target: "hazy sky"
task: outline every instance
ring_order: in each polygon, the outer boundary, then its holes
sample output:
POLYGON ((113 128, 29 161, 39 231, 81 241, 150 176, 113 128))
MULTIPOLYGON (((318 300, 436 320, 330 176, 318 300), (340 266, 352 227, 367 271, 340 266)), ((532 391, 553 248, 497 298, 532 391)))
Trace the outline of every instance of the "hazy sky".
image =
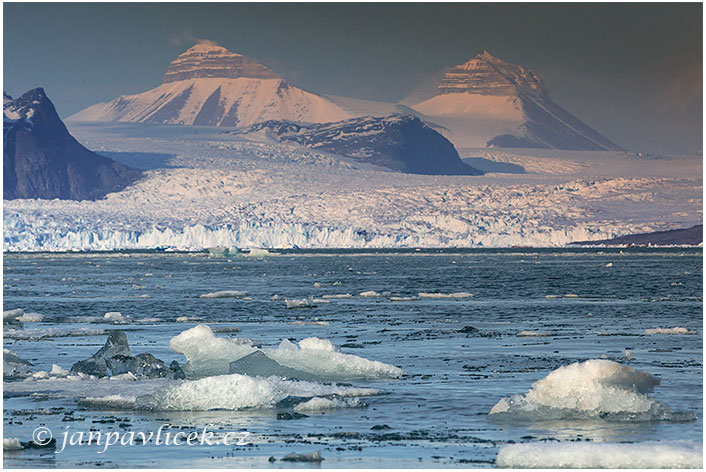
POLYGON ((555 101, 618 144, 633 150, 679 153, 702 150, 702 4, 607 4, 478 4, 246 4, 130 3, 118 4, 4 3, 4 90, 14 96, 38 86, 44 87, 63 118, 99 101, 108 101, 122 94, 142 92, 158 85, 170 61, 201 38, 212 40, 231 50, 259 60, 299 87, 318 93, 396 102, 429 86, 443 69, 464 62, 484 50, 504 60, 530 68, 543 79, 555 101))

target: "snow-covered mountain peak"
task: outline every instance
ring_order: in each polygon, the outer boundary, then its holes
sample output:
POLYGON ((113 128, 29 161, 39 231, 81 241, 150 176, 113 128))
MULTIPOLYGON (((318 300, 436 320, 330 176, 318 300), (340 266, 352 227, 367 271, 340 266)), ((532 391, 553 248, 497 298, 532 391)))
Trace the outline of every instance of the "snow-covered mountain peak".
POLYGON ((276 73, 252 59, 236 53, 231 52, 225 48, 208 41, 204 41, 197 44, 178 56, 175 60, 171 62, 163 78, 163 84, 196 78, 239 78, 243 77, 264 79, 281 78, 276 73))
POLYGON ((445 74, 438 88, 439 94, 456 93, 461 93, 465 92, 482 95, 493 95, 510 96, 523 94, 528 95, 542 96, 546 94, 546 90, 538 76, 531 71, 518 65, 511 64, 493 56, 485 51, 464 63, 453 67, 445 74))
POLYGON ((43 88, 36 88, 29 91, 16 99, 12 99, 8 96, 3 105, 4 117, 4 121, 16 121, 23 120, 30 123, 38 116, 42 116, 46 119, 52 119, 55 114, 54 108, 44 92, 43 88))

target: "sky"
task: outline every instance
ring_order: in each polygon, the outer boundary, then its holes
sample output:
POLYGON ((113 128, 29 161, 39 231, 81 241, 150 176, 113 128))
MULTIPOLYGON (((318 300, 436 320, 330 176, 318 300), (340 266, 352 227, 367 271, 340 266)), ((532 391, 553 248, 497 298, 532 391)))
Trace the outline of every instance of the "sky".
POLYGON ((466 61, 485 50, 502 59, 529 68, 541 77, 556 102, 616 143, 633 151, 681 154, 703 150, 703 32, 701 3, 590 3, 444 3, 372 3, 262 4, 226 3, 3 3, 3 89, 15 97, 34 87, 43 87, 63 118, 92 104, 157 87, 170 61, 201 39, 209 39, 237 53, 252 57, 285 77, 290 83, 316 93, 395 102, 430 91, 445 69, 466 61))

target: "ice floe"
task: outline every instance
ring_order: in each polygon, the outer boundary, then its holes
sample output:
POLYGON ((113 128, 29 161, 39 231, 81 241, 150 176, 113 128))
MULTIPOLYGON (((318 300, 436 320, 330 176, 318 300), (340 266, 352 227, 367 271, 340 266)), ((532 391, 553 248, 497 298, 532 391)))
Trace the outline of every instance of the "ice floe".
POLYGON ((683 327, 663 328, 658 327, 653 329, 645 329, 645 334, 651 335, 658 334, 694 334, 693 332, 688 330, 688 329, 683 327))
POLYGON ((24 323, 35 322, 39 322, 43 321, 44 317, 42 314, 36 313, 23 313, 22 315, 16 318, 19 321, 24 323))
POLYGON ((524 330, 519 332, 515 335, 518 337, 545 337, 550 336, 550 334, 545 332, 532 331, 526 330, 524 330))
POLYGON ((338 395, 343 397, 376 395, 380 392, 373 389, 320 384, 315 382, 283 380, 277 377, 257 378, 239 374, 230 374, 203 378, 198 380, 180 382, 158 388, 150 394, 138 397, 135 402, 135 408, 140 409, 164 411, 196 411, 220 409, 225 410, 239 410, 251 408, 270 408, 289 397, 311 397, 331 395, 338 395))
POLYGON ((375 361, 368 360, 358 356, 338 352, 329 340, 317 338, 306 338, 296 344, 284 339, 277 349, 264 349, 267 355, 282 365, 314 374, 324 379, 335 380, 369 379, 388 378, 399 378, 402 374, 402 370, 394 366, 375 361))
POLYGON ((170 340, 170 348, 178 353, 184 354, 187 360, 184 370, 189 375, 201 377, 203 376, 223 374, 229 372, 229 363, 251 353, 256 349, 248 344, 238 342, 237 338, 233 340, 215 336, 210 327, 206 325, 199 325, 177 335, 170 340))
POLYGON ((488 417, 495 420, 512 421, 526 421, 572 419, 589 419, 598 418, 615 421, 688 421, 694 419, 692 414, 676 412, 647 395, 661 382, 650 374, 609 360, 594 359, 561 367, 542 379, 534 383, 528 393, 500 399, 490 412, 488 417))
POLYGON ((352 398, 345 398, 334 396, 333 398, 319 397, 315 397, 305 402, 296 405, 293 409, 298 412, 311 412, 322 411, 345 408, 357 408, 367 406, 365 402, 356 397, 352 398))
POLYGON ((285 304, 288 309, 310 308, 314 308, 316 306, 312 300, 306 299, 285 299, 285 304))
POLYGON ((702 446, 696 442, 686 441, 651 441, 639 443, 566 442, 556 443, 530 443, 512 444, 501 447, 496 460, 496 466, 503 468, 567 468, 590 469, 604 468, 615 469, 619 468, 642 469, 691 468, 703 468, 702 446))
POLYGON ((419 298, 437 299, 451 298, 452 299, 460 299, 469 298, 473 296, 471 293, 465 292, 444 293, 436 292, 429 293, 427 292, 419 292, 418 295, 419 298))
MULTIPOLYGON (((352 355, 339 352, 329 340, 312 337, 301 340, 298 345, 286 339, 276 348, 261 349, 268 359, 288 368, 311 374, 320 380, 342 380, 396 378, 401 376, 402 370, 394 366, 352 355)), ((188 360, 183 369, 189 377, 202 377, 230 373, 231 363, 257 351, 249 340, 234 338, 228 339, 215 336, 208 325, 200 325, 183 332, 171 339, 170 346, 174 351, 184 354, 188 360)), ((256 375, 267 375, 260 373, 256 375)))
POLYGON ((371 290, 369 290, 371 291, 366 291, 359 293, 360 297, 367 298, 374 298, 382 296, 378 292, 371 290))
POLYGON ((248 292, 244 291, 228 290, 223 290, 225 291, 220 291, 209 293, 199 295, 199 298, 213 299, 220 298, 242 298, 248 295, 248 292))

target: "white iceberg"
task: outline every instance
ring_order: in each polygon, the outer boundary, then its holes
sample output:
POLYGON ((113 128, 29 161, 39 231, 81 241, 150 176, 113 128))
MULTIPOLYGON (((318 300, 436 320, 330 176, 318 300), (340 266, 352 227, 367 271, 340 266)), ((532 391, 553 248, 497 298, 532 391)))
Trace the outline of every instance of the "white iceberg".
POLYGON ((702 445, 689 441, 651 441, 639 443, 564 442, 558 443, 530 443, 512 444, 501 447, 496 459, 496 465, 501 468, 521 468, 596 469, 601 468, 616 469, 621 468, 638 469, 703 468, 702 445))
POLYGON ((693 415, 674 411, 647 395, 661 382, 650 374, 609 360, 594 359, 561 367, 533 384, 531 389, 526 394, 503 398, 491 409, 489 415, 490 419, 516 421, 528 421, 566 419, 592 419, 599 418, 616 421, 687 421, 693 419, 693 415))
POLYGON ((253 408, 271 408, 281 401, 289 397, 312 397, 330 395, 337 395, 345 397, 377 395, 379 391, 372 389, 319 384, 314 382, 283 380, 277 377, 257 378, 239 374, 229 374, 203 378, 198 380, 180 382, 156 389, 151 394, 136 398, 135 408, 162 411, 198 411, 219 409, 224 410, 239 410, 253 408))
POLYGON ((398 378, 402 375, 402 370, 394 366, 375 361, 368 360, 358 356, 338 352, 329 340, 312 337, 301 340, 298 345, 284 339, 276 349, 265 349, 266 355, 284 366, 311 373, 324 379, 335 380, 398 378))
POLYGON ((216 337, 210 327, 206 325, 199 325, 177 335, 170 340, 170 348, 178 353, 184 354, 187 360, 184 371, 199 377, 211 375, 217 375, 229 372, 229 363, 251 353, 256 349, 246 343, 240 343, 236 340, 216 337))
POLYGON ((658 334, 692 334, 694 333, 688 330, 688 329, 683 327, 663 328, 658 327, 653 329, 645 329, 645 334, 651 335, 658 334))
POLYGON ((367 406, 365 402, 356 397, 352 398, 344 398, 336 396, 332 398, 320 397, 315 397, 305 402, 296 405, 293 409, 297 412, 312 412, 323 411, 346 408, 358 408, 367 406))
POLYGON ((244 291, 228 290, 223 290, 225 291, 220 291, 209 293, 199 295, 199 298, 213 299, 220 298, 242 298, 248 295, 248 292, 244 291))
POLYGON ((443 293, 437 292, 430 293, 426 292, 419 292, 418 295, 419 298, 438 299, 447 299, 445 298, 454 299, 460 299, 469 298, 473 296, 473 294, 466 292, 443 293))

